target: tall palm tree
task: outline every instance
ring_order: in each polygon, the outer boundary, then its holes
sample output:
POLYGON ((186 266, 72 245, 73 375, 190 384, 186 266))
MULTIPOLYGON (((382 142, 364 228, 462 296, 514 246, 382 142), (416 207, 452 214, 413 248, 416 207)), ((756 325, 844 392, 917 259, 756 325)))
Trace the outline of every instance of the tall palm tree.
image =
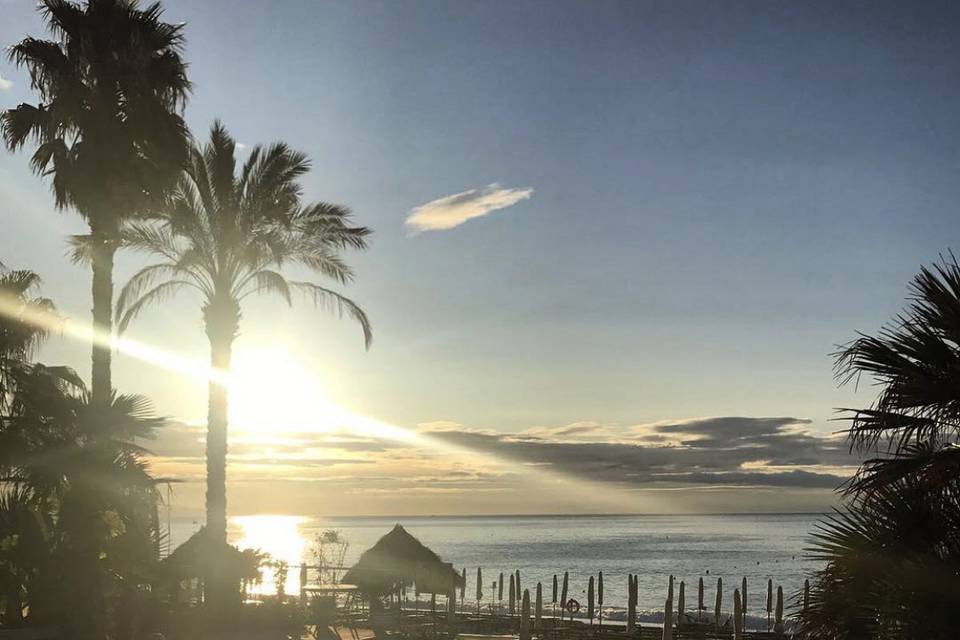
POLYGON ((842 383, 868 376, 881 388, 871 407, 848 411, 850 448, 866 458, 856 475, 842 488, 848 504, 819 525, 814 535, 813 556, 827 565, 812 581, 811 605, 797 616, 801 638, 915 638, 954 637, 957 594, 960 590, 960 356, 960 266, 952 255, 931 267, 922 269, 911 284, 909 304, 903 313, 875 335, 862 335, 837 353, 837 372, 842 383))
MULTIPOLYGON (((3 113, 0 122, 5 143, 13 151, 33 140, 37 145, 30 164, 36 173, 50 177, 57 207, 75 209, 89 225, 90 235, 74 237, 75 258, 92 264, 93 328, 102 339, 112 335, 113 263, 123 220, 144 213, 177 177, 185 155, 189 136, 181 114, 190 87, 181 53, 183 43, 182 26, 164 23, 159 2, 140 9, 137 0, 88 0, 84 5, 66 0, 41 0, 39 7, 54 39, 25 38, 10 49, 10 60, 28 70, 39 104, 22 104, 3 113)), ((111 351, 106 339, 95 341, 92 350, 91 390, 95 402, 108 403, 111 392, 111 351)))
MULTIPOLYGON (((209 144, 192 150, 186 169, 174 192, 164 215, 154 222, 131 223, 124 236, 127 246, 157 255, 161 260, 138 271, 122 288, 117 305, 118 328, 122 332, 146 306, 163 301, 181 289, 191 289, 200 294, 205 331, 210 342, 212 367, 219 371, 229 371, 233 341, 238 334, 243 299, 264 293, 277 294, 289 304, 295 291, 308 295, 314 302, 348 314, 361 325, 367 348, 371 340, 371 327, 365 312, 348 297, 312 282, 288 279, 282 272, 285 266, 299 265, 346 285, 354 275, 341 256, 343 249, 366 249, 369 228, 350 226, 350 211, 342 206, 320 202, 304 203, 299 179, 309 170, 309 159, 281 142, 255 148, 237 173, 234 140, 219 121, 211 129, 209 144)), ((227 387, 213 380, 209 387, 207 446, 207 527, 216 541, 226 539, 226 495, 225 488, 228 402, 227 387)))

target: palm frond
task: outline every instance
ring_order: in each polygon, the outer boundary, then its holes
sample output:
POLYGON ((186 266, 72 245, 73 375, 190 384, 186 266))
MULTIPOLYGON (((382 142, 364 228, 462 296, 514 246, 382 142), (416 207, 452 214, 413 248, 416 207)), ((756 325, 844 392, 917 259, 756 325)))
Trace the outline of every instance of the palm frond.
POLYGON ((289 281, 290 288, 298 290, 312 299, 315 305, 327 308, 342 316, 346 313, 360 324, 363 332, 365 346, 368 350, 372 342, 372 326, 365 312, 352 300, 334 291, 310 282, 298 281, 289 281))

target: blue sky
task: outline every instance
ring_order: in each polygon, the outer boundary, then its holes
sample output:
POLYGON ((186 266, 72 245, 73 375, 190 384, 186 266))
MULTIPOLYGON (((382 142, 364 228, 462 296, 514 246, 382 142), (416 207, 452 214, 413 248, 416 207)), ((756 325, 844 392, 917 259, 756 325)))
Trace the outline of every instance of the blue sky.
MULTIPOLYGON (((859 330, 873 331, 900 308, 910 275, 951 247, 958 230, 958 9, 948 3, 584 2, 164 2, 169 21, 187 21, 187 55, 195 91, 186 116, 199 139, 218 116, 245 145, 281 139, 311 154, 315 169, 304 181, 308 197, 348 204, 375 233, 371 251, 351 258, 359 277, 349 291, 372 315, 376 341, 366 354, 358 329, 303 306, 291 312, 274 300, 247 308, 240 346, 281 344, 322 380, 332 398, 357 412, 406 427, 431 423, 506 434, 590 422, 619 434, 638 425, 728 416, 797 418, 813 434, 830 432, 834 406, 869 402, 869 390, 835 389, 828 353, 859 330), (498 189, 532 190, 527 198, 451 229, 413 233, 404 221, 416 207, 457 193, 498 189)), ((46 187, 28 172, 25 156, 0 155, 1 260, 42 272, 46 293, 79 318, 89 309, 87 275, 63 259, 65 234, 83 229, 74 215, 54 213, 46 187)), ((161 412, 191 422, 205 415, 205 390, 119 355, 116 376, 123 388, 152 396, 161 412)), ((205 358, 196 302, 185 298, 137 322, 131 336, 205 358)), ((5 45, 42 28, 30 1, 5 0, 0 39, 5 45)), ((86 347, 63 340, 50 344, 43 356, 87 370, 86 347)), ((13 84, 0 92, 4 107, 29 98, 26 76, 4 61, 0 75, 13 84)), ((118 282, 141 260, 127 255, 118 267, 118 282)), ((754 504, 730 489, 730 508, 754 504)), ((823 486, 802 505, 830 500, 823 486)))

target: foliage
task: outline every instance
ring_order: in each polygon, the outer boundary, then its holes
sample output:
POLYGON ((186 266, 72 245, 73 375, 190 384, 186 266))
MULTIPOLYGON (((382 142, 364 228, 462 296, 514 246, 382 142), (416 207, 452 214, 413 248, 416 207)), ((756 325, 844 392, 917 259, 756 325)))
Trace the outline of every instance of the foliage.
MULTIPOLYGON (((113 395, 107 405, 94 404, 76 374, 64 367, 48 367, 25 359, 41 335, 24 325, 26 319, 16 315, 4 320, 2 358, 5 375, 3 401, 0 411, 0 594, 6 604, 5 622, 12 624, 61 624, 79 637, 110 632, 125 637, 134 625, 132 604, 149 583, 156 562, 159 539, 156 511, 158 495, 138 440, 150 437, 161 421, 153 416, 149 403, 139 396, 113 395)), ((13 272, 13 280, 20 283, 6 299, 14 308, 53 311, 50 302, 30 297, 30 287, 21 286, 37 279, 26 272, 13 272)))
POLYGON ((313 555, 318 568, 318 579, 320 583, 335 584, 339 583, 340 573, 338 569, 342 567, 350 544, 341 531, 333 529, 327 529, 319 532, 316 536, 313 548, 313 555))
POLYGON ((92 269, 93 327, 101 339, 92 342, 91 390, 98 404, 106 405, 111 392, 111 352, 105 338, 111 334, 113 294, 112 271, 122 223, 157 206, 177 176, 185 155, 189 133, 180 114, 190 89, 182 56, 183 26, 164 23, 159 2, 141 9, 137 0, 88 0, 83 4, 66 0, 40 0, 39 7, 53 39, 26 38, 9 48, 10 61, 27 70, 39 103, 21 104, 0 114, 0 132, 8 149, 17 150, 32 141, 36 146, 30 162, 34 172, 50 179, 57 207, 75 209, 86 220, 91 233, 73 237, 75 260, 88 262, 92 269))
POLYGON ((862 335, 837 353, 837 371, 843 383, 867 374, 881 387, 876 401, 867 409, 848 410, 850 449, 869 457, 842 490, 849 502, 820 525, 814 535, 813 556, 827 564, 812 580, 809 607, 798 614, 801 638, 953 638, 956 595, 960 590, 960 450, 956 442, 960 434, 960 267, 952 255, 930 268, 923 268, 912 283, 908 308, 875 336, 862 335))

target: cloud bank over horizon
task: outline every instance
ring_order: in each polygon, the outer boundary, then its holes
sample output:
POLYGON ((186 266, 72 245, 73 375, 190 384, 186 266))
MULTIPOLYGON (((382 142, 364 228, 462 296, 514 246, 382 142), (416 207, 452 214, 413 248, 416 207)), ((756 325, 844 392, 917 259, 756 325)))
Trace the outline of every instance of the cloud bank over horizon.
MULTIPOLYGON (((282 483, 288 511, 295 513, 359 514, 411 513, 650 512, 805 510, 826 508, 832 501, 832 491, 852 473, 855 464, 842 437, 812 432, 810 420, 791 417, 751 417, 721 416, 623 426, 587 421, 551 427, 533 427, 517 432, 474 429, 449 420, 420 424, 414 431, 452 449, 352 435, 347 431, 262 434, 231 433, 228 485, 245 489, 236 495, 240 512, 254 512, 260 508, 250 489, 282 483)), ((155 447, 154 466, 163 475, 185 481, 176 490, 196 494, 186 502, 200 510, 204 471, 203 428, 176 423, 162 430, 155 447)))
POLYGON ((405 225, 415 234, 427 231, 448 230, 459 226, 472 219, 481 217, 531 198, 534 192, 533 188, 503 188, 496 182, 483 188, 473 189, 436 199, 412 209, 405 220, 405 225))

